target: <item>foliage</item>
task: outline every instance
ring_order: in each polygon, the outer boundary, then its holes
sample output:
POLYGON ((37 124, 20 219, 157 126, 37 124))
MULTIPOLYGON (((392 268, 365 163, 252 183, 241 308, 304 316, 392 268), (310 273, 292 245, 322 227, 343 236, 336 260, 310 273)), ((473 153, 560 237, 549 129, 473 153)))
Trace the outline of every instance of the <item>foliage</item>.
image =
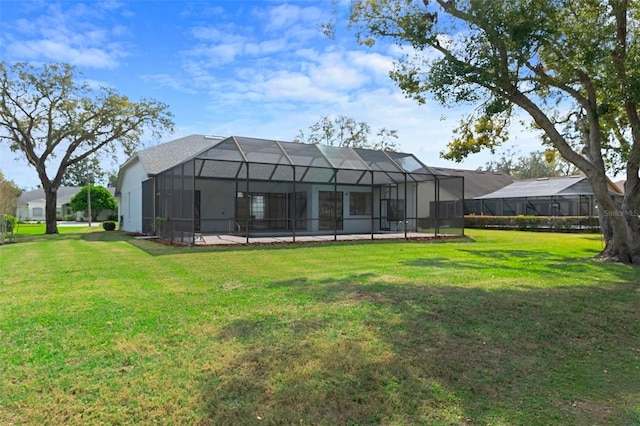
POLYGON ((18 221, 16 217, 8 214, 3 214, 5 215, 0 215, 0 244, 4 244, 6 240, 6 242, 13 242, 14 240, 17 229, 18 221))
POLYGON ((111 231, 115 230, 116 226, 116 224, 112 221, 106 221, 102 223, 103 229, 106 231, 111 231))
POLYGON ((168 221, 168 217, 156 217, 155 220, 152 225, 152 230, 153 234, 158 236, 159 237, 164 237, 166 230, 166 225, 168 221))
POLYGON ((17 200, 20 195, 22 191, 13 181, 6 179, 0 170, 0 217, 4 214, 16 214, 17 200))
POLYGON ((475 215, 470 215, 464 217, 464 224, 465 228, 474 229, 509 229, 541 231, 556 232, 600 232, 599 221, 597 217, 571 216, 527 216, 523 215, 513 216, 497 216, 475 215))
MULTIPOLYGON (((113 210, 117 209, 117 205, 116 201, 108 189, 102 186, 90 185, 90 196, 92 220, 95 221, 99 213, 103 210, 113 210)), ((88 211, 88 196, 87 191, 88 186, 84 186, 78 193, 73 196, 70 203, 71 207, 74 211, 88 211)))
POLYGON ((374 242, 224 249, 172 247, 100 228, 61 228, 61 235, 27 235, 0 250, 0 313, 0 424, 246 424, 519 425, 556 424, 568 425, 635 424, 640 414, 638 342, 640 338, 640 295, 635 284, 640 281, 640 269, 590 259, 602 246, 599 234, 562 234, 472 230, 473 241, 452 243, 374 242))
POLYGON ((107 186, 110 187, 115 187, 117 186, 118 172, 116 171, 106 172, 107 186))
POLYGON ((310 126, 307 134, 300 130, 294 141, 299 143, 318 144, 333 146, 357 148, 365 148, 377 150, 393 151, 397 151, 397 146, 394 140, 398 138, 397 130, 390 130, 383 127, 375 133, 375 139, 370 139, 371 127, 365 122, 357 122, 352 118, 340 115, 333 119, 328 116, 324 116, 317 122, 310 126))
POLYGON ((563 176, 572 175, 577 173, 576 167, 565 161, 558 155, 556 151, 550 149, 543 152, 538 151, 532 152, 527 156, 520 156, 515 159, 516 153, 508 148, 498 160, 487 162, 483 170, 509 175, 519 179, 526 179, 563 176))
POLYGON ((60 185, 67 186, 78 186, 78 187, 86 185, 90 183, 102 182, 105 178, 106 174, 102 168, 99 159, 96 157, 88 157, 70 166, 66 169, 60 185))
MULTIPOLYGON (((402 0, 352 0, 350 25, 358 29, 359 41, 370 46, 380 39, 388 39, 404 47, 407 54, 397 62, 391 76, 406 95, 424 103, 429 93, 445 106, 464 104, 474 105, 474 111, 461 122, 445 156, 458 161, 484 148, 493 151, 507 140, 510 123, 518 110, 526 112, 544 135, 544 142, 586 175, 603 210, 639 211, 640 205, 640 75, 637 71, 640 67, 640 3, 624 0, 548 1, 526 0, 489 0, 467 1, 428 0, 422 2, 402 0), (618 206, 607 190, 607 170, 626 171, 626 190, 622 205, 618 206)), ((607 244, 602 257, 640 265, 640 231, 635 217, 620 214, 601 218, 607 244)))
POLYGON ((172 117, 165 104, 154 100, 133 101, 109 87, 93 88, 73 66, 66 64, 46 64, 39 66, 22 63, 10 65, 0 62, 0 142, 7 142, 12 151, 19 153, 38 173, 46 199, 46 233, 57 233, 56 216, 56 205, 57 191, 68 168, 78 164, 88 158, 99 156, 117 159, 119 152, 129 156, 135 151, 146 130, 150 130, 152 136, 159 137, 161 133, 173 128, 172 117))

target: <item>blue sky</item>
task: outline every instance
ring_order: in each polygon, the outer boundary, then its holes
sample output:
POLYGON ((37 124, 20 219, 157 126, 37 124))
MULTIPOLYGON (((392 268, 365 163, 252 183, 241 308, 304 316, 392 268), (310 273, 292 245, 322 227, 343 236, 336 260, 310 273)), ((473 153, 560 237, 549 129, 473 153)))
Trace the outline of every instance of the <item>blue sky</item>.
MULTIPOLYGON (((133 1, 127 2, 71 1, 61 2, 32 0, 22 1, 1 0, 0 5, 0 57, 7 62, 66 62, 77 66, 88 80, 111 87, 133 99, 153 98, 168 104, 175 117, 176 133, 164 135, 162 142, 195 133, 227 136, 234 135, 289 140, 324 116, 344 115, 369 124, 374 131, 383 127, 398 130, 400 151, 415 153, 427 165, 476 169, 491 159, 488 153, 473 156, 460 165, 439 158, 464 110, 444 109, 434 101, 421 106, 404 96, 387 75, 403 52, 394 44, 378 43, 372 48, 357 45, 354 33, 341 26, 334 41, 321 33, 320 26, 331 19, 332 1, 133 1)), ((0 171, 22 188, 32 188, 40 184, 36 173, 4 145, 0 145, 0 171)), ((534 135, 514 133, 512 144, 523 154, 540 148, 534 135)), ((145 138, 145 147, 158 142, 145 138)), ((116 169, 117 165, 106 163, 106 169, 116 169)))

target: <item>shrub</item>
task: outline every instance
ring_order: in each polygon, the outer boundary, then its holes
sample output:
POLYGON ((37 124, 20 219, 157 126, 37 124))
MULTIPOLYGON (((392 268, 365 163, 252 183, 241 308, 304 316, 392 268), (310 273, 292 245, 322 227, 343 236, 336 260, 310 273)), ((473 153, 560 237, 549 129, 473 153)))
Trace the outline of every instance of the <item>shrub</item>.
POLYGON ((6 239, 9 242, 13 242, 15 235, 18 221, 17 218, 11 215, 6 214, 4 215, 0 215, 0 244, 3 244, 6 239))
POLYGON ((599 217, 568 216, 485 216, 471 215, 464 218, 465 228, 506 229, 565 232, 599 232, 599 217))
POLYGON ((113 222, 111 221, 106 221, 105 223, 104 221, 102 225, 105 231, 111 231, 115 230, 116 226, 117 225, 113 222))

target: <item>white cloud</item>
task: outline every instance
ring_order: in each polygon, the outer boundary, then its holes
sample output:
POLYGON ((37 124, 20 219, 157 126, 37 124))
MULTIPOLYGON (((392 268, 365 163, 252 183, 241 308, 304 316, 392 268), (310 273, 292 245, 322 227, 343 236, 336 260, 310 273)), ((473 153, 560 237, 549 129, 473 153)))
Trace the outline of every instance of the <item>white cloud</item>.
POLYGON ((57 62, 65 62, 75 65, 96 68, 113 68, 117 66, 116 58, 120 56, 118 53, 111 53, 101 49, 93 48, 76 49, 66 44, 50 40, 39 40, 35 41, 18 41, 10 45, 7 50, 10 55, 14 57, 19 57, 23 60, 34 60, 32 61, 47 60, 57 62))
POLYGON ((274 31, 278 32, 285 31, 295 28, 299 28, 300 25, 308 26, 309 24, 316 25, 323 19, 323 12, 319 9, 315 7, 301 7, 289 4, 282 4, 267 10, 266 14, 262 14, 266 21, 265 32, 270 32, 274 31))
POLYGON ((273 39, 259 42, 255 42, 247 43, 244 48, 244 53, 248 55, 255 56, 265 55, 282 52, 288 50, 287 42, 283 39, 273 39))
POLYGON ((115 39, 127 35, 125 28, 119 24, 112 27, 103 24, 101 20, 104 10, 115 10, 122 6, 117 2, 108 2, 91 7, 80 3, 74 3, 70 6, 58 4, 48 4, 45 12, 30 20, 22 18, 6 25, 5 46, 7 56, 12 60, 67 62, 74 65, 92 68, 116 68, 120 59, 129 55, 123 44, 115 39))
POLYGON ((192 94, 197 94, 198 92, 191 88, 185 87, 184 83, 180 81, 173 76, 169 74, 163 73, 158 74, 150 74, 142 75, 141 78, 145 81, 150 81, 155 83, 162 87, 167 87, 177 91, 192 94))

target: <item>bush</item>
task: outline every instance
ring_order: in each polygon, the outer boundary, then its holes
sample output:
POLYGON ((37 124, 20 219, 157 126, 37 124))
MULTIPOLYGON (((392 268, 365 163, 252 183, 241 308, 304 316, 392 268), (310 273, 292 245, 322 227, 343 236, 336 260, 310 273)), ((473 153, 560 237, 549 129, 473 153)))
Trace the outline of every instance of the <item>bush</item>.
POLYGON ((116 224, 115 223, 111 221, 106 221, 108 222, 103 222, 102 227, 103 225, 104 230, 108 231, 112 231, 115 230, 116 226, 116 224))
POLYGON ((464 218, 465 228, 496 229, 511 229, 541 231, 568 232, 599 232, 600 230, 598 217, 567 216, 484 216, 471 215, 464 218))
POLYGON ((74 214, 68 214, 64 216, 64 220, 67 221, 75 221, 76 219, 76 215, 74 214))
POLYGON ((0 215, 0 244, 4 244, 5 240, 9 242, 13 242, 15 235, 18 221, 17 218, 11 215, 6 214, 4 215, 0 215))

